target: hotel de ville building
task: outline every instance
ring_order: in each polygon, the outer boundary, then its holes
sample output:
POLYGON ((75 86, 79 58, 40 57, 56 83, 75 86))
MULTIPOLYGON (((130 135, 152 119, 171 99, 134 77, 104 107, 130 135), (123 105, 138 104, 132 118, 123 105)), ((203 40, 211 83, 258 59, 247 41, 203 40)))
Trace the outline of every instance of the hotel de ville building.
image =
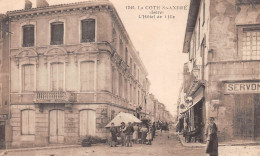
POLYGON ((180 92, 179 105, 179 113, 186 118, 185 120, 189 122, 189 131, 193 131, 197 128, 201 128, 201 139, 205 141, 204 133, 209 117, 215 117, 215 121, 218 127, 218 136, 220 141, 241 140, 250 140, 256 141, 260 139, 260 44, 260 0, 191 0, 186 29, 183 52, 189 54, 189 59, 184 65, 183 71, 184 75, 183 87, 180 92))
POLYGON ((138 107, 138 116, 144 115, 145 110, 139 108, 145 108, 146 101, 145 98, 148 93, 150 83, 147 78, 147 72, 124 27, 113 5, 108 1, 91 1, 76 3, 57 5, 49 5, 46 0, 37 0, 37 7, 32 9, 30 1, 26 1, 25 9, 7 12, 10 36, 9 42, 10 66, 10 115, 11 137, 10 146, 14 147, 29 146, 43 146, 49 144, 72 144, 77 143, 80 136, 91 135, 103 137, 107 137, 107 130, 103 127, 120 112, 127 112, 135 115, 138 107))

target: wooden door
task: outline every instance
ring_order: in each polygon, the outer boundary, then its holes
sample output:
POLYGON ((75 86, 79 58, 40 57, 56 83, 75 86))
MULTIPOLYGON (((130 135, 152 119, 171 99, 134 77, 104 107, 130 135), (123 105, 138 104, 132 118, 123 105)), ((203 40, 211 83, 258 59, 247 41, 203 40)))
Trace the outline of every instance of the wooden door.
POLYGON ((253 138, 254 126, 254 95, 252 94, 238 94, 240 95, 235 95, 235 99, 234 116, 234 130, 233 128, 234 133, 234 137, 244 139, 249 139, 253 138))
POLYGON ((50 111, 50 119, 49 117, 50 122, 48 123, 50 123, 49 132, 49 142, 52 143, 57 143, 55 144, 63 143, 64 141, 64 111, 60 110, 54 110, 50 111))
POLYGON ((4 149, 5 147, 5 122, 0 122, 0 149, 4 149))
POLYGON ((254 102, 255 106, 254 119, 255 119, 254 124, 254 137, 256 140, 260 140, 260 95, 258 94, 259 95, 255 95, 254 102))

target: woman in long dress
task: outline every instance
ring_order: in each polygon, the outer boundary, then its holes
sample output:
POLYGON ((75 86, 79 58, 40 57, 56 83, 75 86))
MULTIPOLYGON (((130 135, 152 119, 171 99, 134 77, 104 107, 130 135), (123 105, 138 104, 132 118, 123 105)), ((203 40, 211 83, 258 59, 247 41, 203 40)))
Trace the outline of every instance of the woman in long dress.
POLYGON ((211 155, 209 156, 218 156, 218 142, 217 131, 217 127, 215 123, 214 124, 214 119, 215 118, 211 117, 210 116, 209 123, 206 130, 206 134, 205 134, 207 138, 206 149, 206 153, 209 154, 211 155))
POLYGON ((135 122, 133 127, 134 131, 133 136, 134 143, 137 143, 138 137, 138 131, 139 129, 137 124, 135 122))

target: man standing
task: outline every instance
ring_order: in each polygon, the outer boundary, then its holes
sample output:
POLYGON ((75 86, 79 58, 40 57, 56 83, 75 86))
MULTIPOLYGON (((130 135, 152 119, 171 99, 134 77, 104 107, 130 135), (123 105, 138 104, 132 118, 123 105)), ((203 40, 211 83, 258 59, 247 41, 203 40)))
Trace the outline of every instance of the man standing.
POLYGON ((125 146, 125 132, 124 132, 126 128, 125 123, 123 122, 121 122, 120 131, 121 140, 122 146, 125 146))
POLYGON ((126 137, 126 147, 130 147, 128 146, 132 147, 132 137, 134 130, 132 124, 131 126, 131 122, 128 122, 128 126, 127 126, 125 131, 126 137))
POLYGON ((113 146, 116 147, 117 139, 117 129, 118 128, 114 127, 114 123, 111 123, 111 129, 110 127, 111 136, 112 140, 111 138, 112 141, 110 146, 113 147, 113 146))
POLYGON ((205 134, 207 138, 206 149, 206 153, 209 154, 211 155, 209 156, 218 156, 218 142, 217 131, 217 127, 215 123, 214 122, 214 117, 210 117, 209 122, 207 127, 206 132, 205 134))

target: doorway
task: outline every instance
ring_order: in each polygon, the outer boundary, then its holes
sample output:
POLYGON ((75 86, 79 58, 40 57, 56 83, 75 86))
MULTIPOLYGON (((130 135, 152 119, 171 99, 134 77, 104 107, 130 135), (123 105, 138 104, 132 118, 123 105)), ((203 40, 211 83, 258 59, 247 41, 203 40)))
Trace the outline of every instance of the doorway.
POLYGON ((0 149, 5 149, 5 122, 4 121, 0 121, 0 149))
POLYGON ((62 144, 64 141, 64 111, 62 110, 51 110, 49 116, 49 142, 51 143, 58 144, 62 144))

